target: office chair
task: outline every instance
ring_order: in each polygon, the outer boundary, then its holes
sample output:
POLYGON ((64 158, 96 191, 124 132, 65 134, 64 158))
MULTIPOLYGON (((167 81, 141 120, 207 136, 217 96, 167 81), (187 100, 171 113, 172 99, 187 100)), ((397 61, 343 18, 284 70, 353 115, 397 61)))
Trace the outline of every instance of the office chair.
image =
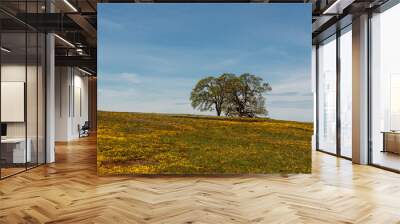
POLYGON ((79 131, 79 138, 81 137, 85 137, 89 136, 89 130, 90 128, 89 121, 85 121, 84 125, 83 126, 79 128, 79 127, 78 125, 79 131))

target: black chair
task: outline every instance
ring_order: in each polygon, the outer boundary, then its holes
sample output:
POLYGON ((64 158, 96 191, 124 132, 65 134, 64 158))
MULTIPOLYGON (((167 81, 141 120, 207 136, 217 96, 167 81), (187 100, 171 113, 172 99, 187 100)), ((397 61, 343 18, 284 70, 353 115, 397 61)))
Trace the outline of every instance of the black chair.
POLYGON ((80 125, 78 126, 79 132, 79 138, 84 137, 90 136, 89 135, 90 126, 89 121, 85 121, 84 125, 80 127, 80 125))

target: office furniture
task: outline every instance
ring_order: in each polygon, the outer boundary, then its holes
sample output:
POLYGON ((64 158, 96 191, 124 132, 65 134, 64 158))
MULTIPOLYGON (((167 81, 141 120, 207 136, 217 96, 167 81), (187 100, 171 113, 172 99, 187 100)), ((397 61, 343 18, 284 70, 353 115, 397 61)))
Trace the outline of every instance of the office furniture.
POLYGON ((400 131, 384 131, 386 132, 382 132, 383 136, 383 148, 382 152, 390 152, 398 154, 400 154, 400 131))
POLYGON ((79 138, 81 137, 85 137, 89 136, 89 131, 90 127, 89 123, 90 125, 89 121, 85 121, 84 125, 81 128, 79 124, 78 126, 79 132, 79 138))
POLYGON ((24 164, 27 162, 31 162, 32 158, 32 154, 31 149, 32 142, 30 138, 24 139, 26 138, 8 138, 4 139, 1 139, 1 151, 2 149, 1 157, 5 164, 24 164), (27 147, 25 147, 26 143, 25 144, 25 139, 27 143, 27 147))

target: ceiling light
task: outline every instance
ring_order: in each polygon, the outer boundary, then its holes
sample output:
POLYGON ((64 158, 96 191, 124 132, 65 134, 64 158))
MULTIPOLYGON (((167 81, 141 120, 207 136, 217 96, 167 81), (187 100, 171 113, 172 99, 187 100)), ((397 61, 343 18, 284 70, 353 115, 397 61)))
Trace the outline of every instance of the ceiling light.
POLYGON ((79 55, 83 55, 84 54, 83 49, 79 48, 77 48, 76 51, 78 54, 79 55))
POLYGON ((344 9, 346 8, 354 2, 356 0, 337 0, 327 8, 322 14, 326 15, 329 14, 342 14, 344 9))
POLYGON ((0 48, 2 52, 3 51, 7 53, 10 53, 12 51, 6 48, 2 47, 0 48))
POLYGON ((94 75, 93 74, 89 72, 78 67, 78 70, 90 76, 94 75))
POLYGON ((331 13, 331 10, 336 8, 340 0, 336 0, 333 4, 328 7, 322 14, 326 14, 331 13))
POLYGON ((78 11, 68 0, 64 0, 64 3, 68 5, 74 12, 78 12, 78 11))
POLYGON ((53 35, 68 45, 73 48, 75 48, 75 44, 74 46, 73 44, 62 37, 56 34, 53 35))

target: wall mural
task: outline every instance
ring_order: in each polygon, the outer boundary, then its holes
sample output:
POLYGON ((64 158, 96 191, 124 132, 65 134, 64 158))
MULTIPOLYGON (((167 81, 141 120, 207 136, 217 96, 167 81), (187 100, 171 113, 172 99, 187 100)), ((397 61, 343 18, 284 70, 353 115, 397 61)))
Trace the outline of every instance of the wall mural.
POLYGON ((98 171, 100 175, 139 174, 236 174, 259 173, 311 173, 311 139, 313 132, 313 95, 311 91, 311 5, 288 4, 99 4, 98 31, 99 35, 98 68, 99 89, 98 122, 98 171))

